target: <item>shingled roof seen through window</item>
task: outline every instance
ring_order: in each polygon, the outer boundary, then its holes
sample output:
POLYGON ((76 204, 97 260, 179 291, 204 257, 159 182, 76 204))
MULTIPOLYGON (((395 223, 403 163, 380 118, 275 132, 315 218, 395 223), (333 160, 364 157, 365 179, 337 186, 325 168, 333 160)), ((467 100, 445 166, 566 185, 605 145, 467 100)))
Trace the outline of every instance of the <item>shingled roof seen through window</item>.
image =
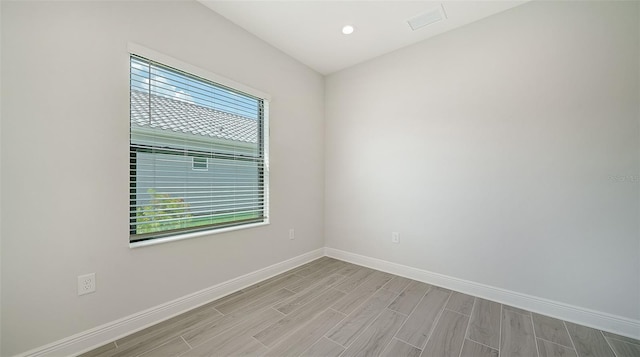
POLYGON ((149 94, 139 91, 131 90, 131 125, 144 128, 151 128, 181 133, 205 136, 214 138, 253 143, 257 143, 258 135, 258 121, 256 120, 179 100, 151 94, 151 121, 149 117, 149 94))

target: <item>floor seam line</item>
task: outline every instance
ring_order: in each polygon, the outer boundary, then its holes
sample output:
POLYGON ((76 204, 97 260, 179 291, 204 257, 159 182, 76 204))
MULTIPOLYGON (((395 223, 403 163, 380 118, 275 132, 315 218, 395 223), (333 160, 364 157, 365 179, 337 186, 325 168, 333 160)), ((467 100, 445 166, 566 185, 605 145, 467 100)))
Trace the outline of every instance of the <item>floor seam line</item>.
POLYGON ((186 341, 182 335, 180 337, 190 349, 193 349, 193 347, 186 341))
POLYGON ((600 331, 602 332, 604 337, 609 340, 614 340, 620 342, 626 343, 638 346, 640 346, 640 341, 636 342, 632 342, 618 338, 607 336, 603 333, 606 331, 600 331))
POLYGON ((539 340, 545 341, 546 342, 553 343, 555 345, 561 346, 567 348, 572 349, 574 348, 570 346, 566 346, 560 343, 551 341, 552 340, 547 340, 546 338, 538 337, 536 334, 536 338, 539 340))
POLYGON ((496 351, 500 352, 498 349, 494 348, 482 343, 475 340, 471 338, 467 337, 466 339, 467 339, 473 342, 481 345, 491 349, 494 350, 498 350, 496 351))
POLYGON ((394 338, 404 343, 421 351, 423 350, 423 349, 416 346, 400 338, 394 336, 394 337, 391 338, 394 339, 394 338))
POLYGON ((573 347, 564 345, 541 337, 537 337, 536 335, 536 339, 551 343, 552 344, 566 348, 573 350, 574 350, 573 347))
POLYGON ((540 355, 538 344, 536 331, 535 324, 533 320, 533 315, 531 315, 530 314, 529 319, 531 322, 531 327, 532 327, 534 342, 533 340, 536 350, 537 356, 539 357, 540 355))
MULTIPOLYGON (((407 318, 396 332, 393 337, 421 350, 423 348, 419 348, 397 337, 398 333, 402 330, 407 323, 411 317, 413 313, 424 299, 427 294, 433 287, 432 285, 428 284, 427 283, 428 287, 422 295, 421 297, 416 304, 411 310, 407 316, 407 318)), ((408 289, 411 284, 411 283, 404 289, 408 289)), ((395 298, 397 299, 402 293, 401 293, 395 298)), ((390 306, 395 300, 395 299, 389 304, 390 306)), ((390 309, 390 310, 395 311, 395 310, 390 309)))
POLYGON ((609 340, 608 340, 604 334, 604 332, 600 330, 597 331, 599 331, 601 335, 604 339, 607 345, 610 349, 614 355, 614 356, 619 357, 625 357, 623 356, 618 356, 615 349, 612 346, 609 340))
POLYGON ((451 290, 447 299, 443 305, 443 307, 439 313, 434 321, 433 327, 430 329, 429 334, 426 340, 422 349, 425 350, 428 343, 431 338, 437 327, 441 317, 443 314, 445 309, 444 307, 448 302, 452 294, 451 290))

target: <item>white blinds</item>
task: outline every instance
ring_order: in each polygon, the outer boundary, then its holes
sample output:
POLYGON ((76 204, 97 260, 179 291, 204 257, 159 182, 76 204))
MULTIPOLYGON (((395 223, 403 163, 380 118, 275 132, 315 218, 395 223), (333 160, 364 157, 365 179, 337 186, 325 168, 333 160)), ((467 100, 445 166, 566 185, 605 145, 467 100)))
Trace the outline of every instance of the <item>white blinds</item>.
POLYGON ((130 61, 130 241, 134 242, 188 232, 260 222, 266 220, 265 121, 265 101, 261 99, 137 56, 132 55, 130 61))

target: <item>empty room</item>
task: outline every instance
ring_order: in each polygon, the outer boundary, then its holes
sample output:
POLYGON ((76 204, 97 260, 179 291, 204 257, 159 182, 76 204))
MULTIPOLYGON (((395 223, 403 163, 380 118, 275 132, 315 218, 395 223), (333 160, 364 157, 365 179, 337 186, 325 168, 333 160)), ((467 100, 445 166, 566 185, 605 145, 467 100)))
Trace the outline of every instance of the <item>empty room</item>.
POLYGON ((414 1, 0 0, 0 356, 167 357, 208 356, 502 356, 640 357, 640 1, 414 1))

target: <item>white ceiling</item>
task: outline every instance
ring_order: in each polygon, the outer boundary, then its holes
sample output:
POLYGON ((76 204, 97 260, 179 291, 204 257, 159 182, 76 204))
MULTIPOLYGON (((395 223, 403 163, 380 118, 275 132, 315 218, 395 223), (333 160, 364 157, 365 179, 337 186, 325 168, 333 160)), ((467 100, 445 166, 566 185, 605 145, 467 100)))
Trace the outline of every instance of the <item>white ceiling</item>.
POLYGON ((310 1, 306 0, 290 1, 232 1, 198 0, 203 4, 267 42, 315 70, 326 75, 450 30, 522 4, 526 1, 394 1, 310 1), (440 6, 444 7, 447 19, 414 31, 407 24, 406 20, 440 6), (341 33, 342 27, 348 24, 355 26, 355 32, 348 36, 341 33))

